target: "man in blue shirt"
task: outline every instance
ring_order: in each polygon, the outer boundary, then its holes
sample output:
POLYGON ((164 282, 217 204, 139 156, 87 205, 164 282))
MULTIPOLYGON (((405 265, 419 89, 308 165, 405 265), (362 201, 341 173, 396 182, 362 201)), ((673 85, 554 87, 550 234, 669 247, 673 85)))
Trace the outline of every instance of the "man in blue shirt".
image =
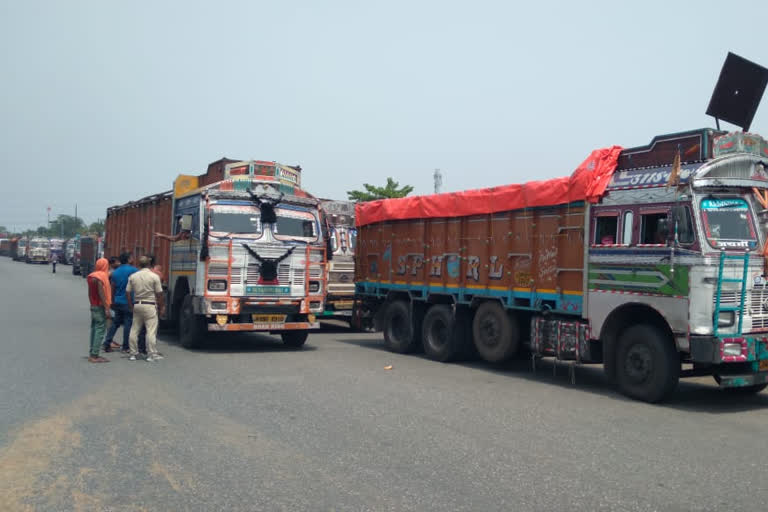
POLYGON ((112 299, 113 321, 106 335, 103 346, 104 352, 112 351, 113 339, 118 327, 123 327, 123 337, 122 352, 129 353, 129 338, 132 322, 132 314, 128 307, 128 302, 129 298, 126 295, 126 288, 130 275, 137 272, 137 268, 133 266, 133 257, 131 253, 127 252, 120 255, 120 261, 121 265, 112 272, 110 276, 110 280, 112 287, 112 299))

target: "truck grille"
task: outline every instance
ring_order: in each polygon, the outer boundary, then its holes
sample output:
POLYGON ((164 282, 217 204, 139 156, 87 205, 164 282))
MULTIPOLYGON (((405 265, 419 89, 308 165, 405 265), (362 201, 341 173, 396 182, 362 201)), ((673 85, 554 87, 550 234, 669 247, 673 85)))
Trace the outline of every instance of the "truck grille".
MULTIPOLYGON (((751 326, 744 322, 743 331, 748 332, 752 330, 759 330, 768 329, 768 312, 763 307, 763 302, 768 300, 768 288, 762 287, 747 290, 745 297, 745 307, 744 312, 745 316, 751 317, 751 326)), ((740 291, 722 291, 720 302, 721 306, 730 306, 734 307, 739 305, 740 297, 740 291)), ((713 308, 715 304, 715 299, 713 296, 713 308)))

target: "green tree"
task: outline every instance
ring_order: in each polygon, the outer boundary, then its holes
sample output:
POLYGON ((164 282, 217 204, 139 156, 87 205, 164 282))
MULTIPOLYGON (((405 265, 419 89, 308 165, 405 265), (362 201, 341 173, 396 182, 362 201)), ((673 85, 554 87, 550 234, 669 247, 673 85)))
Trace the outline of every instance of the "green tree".
POLYGON ((408 185, 400 187, 399 183, 388 177, 385 187, 379 187, 364 183, 365 191, 353 190, 347 192, 348 199, 359 202, 363 202, 389 198, 400 198, 405 197, 413 191, 413 186, 408 185))
POLYGON ((0 233, 9 233, 9 230, 4 226, 0 226, 0 233))
POLYGON ((51 221, 50 227, 47 231, 46 235, 52 237, 56 237, 71 238, 86 226, 80 217, 75 218, 74 216, 59 214, 55 220, 51 221))
POLYGON ((105 228, 104 222, 100 220, 99 220, 89 225, 91 226, 88 227, 88 232, 93 233, 103 233, 105 228))

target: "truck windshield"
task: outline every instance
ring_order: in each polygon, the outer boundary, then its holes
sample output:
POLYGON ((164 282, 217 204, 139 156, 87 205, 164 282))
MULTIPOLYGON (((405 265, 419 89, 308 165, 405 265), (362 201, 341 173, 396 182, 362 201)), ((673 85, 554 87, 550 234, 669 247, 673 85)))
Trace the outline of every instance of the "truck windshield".
POLYGON ((274 228, 274 233, 276 237, 280 239, 291 238, 297 238, 306 241, 317 241, 317 225, 315 217, 312 213, 305 211, 292 210, 281 208, 276 208, 277 222, 274 228))
POLYGON ((34 249, 35 248, 48 248, 50 244, 46 241, 33 241, 31 242, 30 243, 30 247, 34 249))
POLYGON ((748 204, 743 198, 706 198, 701 201, 701 212, 707 239, 712 246, 718 248, 754 248, 757 244, 757 237, 748 204))
POLYGON ((218 209, 214 208, 211 212, 211 231, 227 233, 246 234, 257 234, 261 233, 261 228, 260 215, 258 210, 252 208, 232 209, 218 209))

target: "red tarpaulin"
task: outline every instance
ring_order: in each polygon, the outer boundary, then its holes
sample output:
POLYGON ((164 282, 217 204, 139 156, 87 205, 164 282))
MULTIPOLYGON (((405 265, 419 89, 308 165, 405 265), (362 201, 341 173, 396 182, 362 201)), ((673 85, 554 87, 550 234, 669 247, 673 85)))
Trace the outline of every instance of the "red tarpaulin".
POLYGON ((459 192, 392 199, 387 199, 355 204, 357 226, 360 226, 390 220, 449 217, 486 214, 532 207, 551 206, 586 200, 594 203, 601 197, 613 174, 622 148, 618 145, 596 150, 568 177, 459 192))

